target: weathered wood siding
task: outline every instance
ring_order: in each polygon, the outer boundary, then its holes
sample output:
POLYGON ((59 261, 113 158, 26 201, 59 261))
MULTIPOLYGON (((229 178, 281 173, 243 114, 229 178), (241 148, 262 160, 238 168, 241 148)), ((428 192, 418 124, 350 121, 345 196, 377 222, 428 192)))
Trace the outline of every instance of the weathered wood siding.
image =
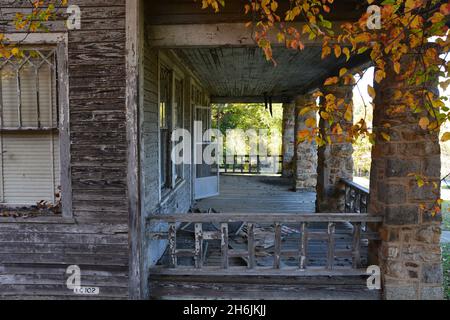
MULTIPOLYGON (((43 223, 31 220, 21 221, 0 220, 0 298, 77 298, 66 286, 66 268, 71 265, 79 265, 82 271, 82 285, 100 287, 100 295, 92 298, 126 298, 128 294, 128 214, 126 194, 126 178, 127 158, 125 104, 125 0, 74 0, 69 3, 81 6, 82 29, 68 32, 68 51, 72 186, 73 214, 75 222, 67 221, 63 223, 56 218, 43 223)), ((0 19, 11 20, 15 12, 29 10, 30 2, 0 0, 2 15, 0 19)), ((52 32, 65 32, 64 21, 48 23, 52 32)), ((15 32, 14 27, 6 26, 3 31, 15 32)))

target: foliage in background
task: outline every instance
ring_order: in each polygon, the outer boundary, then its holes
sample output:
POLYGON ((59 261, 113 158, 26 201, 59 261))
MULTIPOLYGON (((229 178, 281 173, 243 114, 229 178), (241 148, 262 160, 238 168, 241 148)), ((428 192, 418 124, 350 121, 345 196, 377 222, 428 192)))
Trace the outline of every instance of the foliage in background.
POLYGON ((442 253, 443 259, 444 280, 444 297, 446 300, 450 300, 450 244, 443 244, 442 247, 443 255, 442 253))
MULTIPOLYGON (((12 22, 17 30, 23 32, 25 38, 28 33, 31 33, 41 31, 49 31, 45 23, 55 19, 57 8, 67 6, 69 0, 49 0, 45 1, 39 0, 30 0, 29 2, 33 8, 27 14, 17 12, 12 22)), ((7 58, 14 56, 21 58, 23 55, 20 49, 20 43, 11 43, 10 41, 0 29, 0 58, 7 58)))
MULTIPOLYGON (((273 104, 273 115, 265 108, 264 104, 227 104, 225 105, 213 105, 213 128, 219 128, 222 134, 226 135, 228 130, 236 129, 240 129, 244 131, 251 130, 258 130, 263 129, 268 130, 269 146, 269 152, 272 156, 281 154, 282 142, 280 138, 282 134, 283 108, 281 104, 273 104)), ((226 145, 235 147, 240 151, 246 154, 249 150, 249 144, 243 145, 237 136, 227 135, 226 137, 226 145)))
POLYGON ((444 201, 442 205, 442 210, 443 220, 442 229, 445 231, 450 231, 450 201, 444 201))

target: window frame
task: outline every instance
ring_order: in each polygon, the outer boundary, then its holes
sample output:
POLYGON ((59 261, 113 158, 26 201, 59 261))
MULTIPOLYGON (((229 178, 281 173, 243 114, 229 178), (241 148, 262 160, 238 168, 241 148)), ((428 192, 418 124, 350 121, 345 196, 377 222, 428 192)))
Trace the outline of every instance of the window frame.
MULTIPOLYGON (((56 62, 57 112, 59 116, 58 130, 59 136, 60 165, 61 203, 61 216, 43 217, 40 219, 47 221, 63 220, 66 222, 73 222, 72 197, 72 191, 70 141, 69 110, 69 88, 68 65, 68 37, 67 33, 59 33, 33 34, 7 33, 5 36, 11 44, 17 43, 22 46, 33 48, 41 48, 46 46, 55 48, 56 62)), ((0 204, 0 208, 12 209, 32 207, 27 205, 23 206, 17 205, 0 204)), ((1 218, 2 222, 9 219, 1 218)), ((17 223, 17 218, 13 220, 17 223)), ((37 222, 39 219, 33 220, 37 222)))
POLYGON ((174 77, 172 69, 166 64, 160 62, 158 66, 158 123, 159 145, 159 176, 161 197, 163 197, 170 192, 173 187, 172 182, 173 178, 172 167, 168 161, 168 158, 170 161, 170 155, 169 150, 171 150, 171 134, 173 127, 173 79, 174 77), (164 127, 162 123, 162 118, 161 108, 162 100, 161 91, 162 87, 161 78, 161 74, 162 67, 166 69, 169 77, 168 81, 169 87, 168 98, 170 99, 169 103, 165 106, 164 127), (166 131, 165 141, 167 144, 167 150, 163 150, 163 138, 162 131, 166 131), (166 154, 165 163, 162 163, 162 157, 164 151, 166 154), (162 177, 164 173, 164 181, 162 177))
POLYGON ((166 166, 169 168, 168 183, 164 186, 162 182, 161 176, 163 165, 161 162, 162 142, 161 127, 161 111, 160 107, 161 103, 161 68, 163 67, 170 71, 171 77, 170 82, 171 90, 169 94, 171 101, 170 110, 167 111, 170 113, 169 134, 169 150, 172 150, 173 143, 171 138, 174 131, 177 126, 176 122, 175 93, 175 81, 177 79, 182 81, 182 100, 183 104, 182 109, 182 118, 183 130, 186 126, 185 120, 186 114, 185 108, 186 106, 186 75, 164 52, 159 51, 158 54, 158 145, 158 150, 159 154, 158 158, 159 178, 159 198, 160 202, 164 202, 174 192, 186 183, 186 171, 184 166, 182 166, 182 179, 175 179, 176 166, 171 157, 171 151, 169 154, 169 161, 166 166))
MULTIPOLYGON (((172 99, 173 103, 172 110, 172 131, 171 136, 175 130, 180 129, 185 129, 185 79, 182 73, 175 70, 172 73, 172 94, 173 98, 172 99), (178 80, 181 84, 181 107, 176 102, 177 98, 176 91, 176 83, 178 80), (181 127, 178 127, 178 116, 181 114, 181 127), (181 113, 179 113, 180 109, 181 113)), ((172 160, 172 188, 174 189, 185 180, 185 168, 184 164, 180 165, 181 169, 181 176, 178 176, 177 171, 177 166, 172 160)))

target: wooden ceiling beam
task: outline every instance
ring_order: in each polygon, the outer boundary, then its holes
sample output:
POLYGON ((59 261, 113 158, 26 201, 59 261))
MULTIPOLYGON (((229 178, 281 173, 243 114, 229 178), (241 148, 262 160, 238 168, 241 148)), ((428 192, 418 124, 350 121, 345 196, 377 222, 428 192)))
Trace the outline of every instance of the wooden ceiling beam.
MULTIPOLYGON (((233 96, 221 97, 217 96, 213 96, 209 99, 211 99, 211 103, 219 104, 232 103, 263 103, 266 101, 265 100, 264 96, 243 96, 245 97, 233 96)), ((289 103, 293 101, 293 97, 287 96, 273 96, 275 97, 271 97, 272 101, 272 103, 289 103)))
MULTIPOLYGON (((256 43, 252 37, 252 28, 247 27, 245 23, 218 23, 216 24, 192 24, 170 25, 147 25, 147 38, 151 46, 157 48, 187 48, 210 47, 255 47, 256 43)), ((269 35, 269 39, 274 46, 284 46, 284 44, 280 44, 277 39, 277 30, 273 29, 269 35)), ((305 37, 304 42, 305 46, 322 46, 322 40, 310 40, 305 37)), ((338 31, 340 27, 345 21, 333 21, 335 31, 338 31)), ((299 30, 302 30, 304 23, 299 22, 291 25, 299 30)))

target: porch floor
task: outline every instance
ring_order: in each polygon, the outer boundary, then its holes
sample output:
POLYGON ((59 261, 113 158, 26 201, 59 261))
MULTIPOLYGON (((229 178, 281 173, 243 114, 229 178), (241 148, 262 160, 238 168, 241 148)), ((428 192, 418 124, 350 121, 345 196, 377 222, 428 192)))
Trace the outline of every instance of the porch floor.
POLYGON ((202 211, 206 211, 211 208, 219 212, 225 213, 311 213, 315 211, 316 194, 311 192, 302 193, 293 192, 292 180, 276 176, 237 175, 227 174, 223 174, 220 178, 220 196, 202 200, 197 202, 196 208, 202 211))

